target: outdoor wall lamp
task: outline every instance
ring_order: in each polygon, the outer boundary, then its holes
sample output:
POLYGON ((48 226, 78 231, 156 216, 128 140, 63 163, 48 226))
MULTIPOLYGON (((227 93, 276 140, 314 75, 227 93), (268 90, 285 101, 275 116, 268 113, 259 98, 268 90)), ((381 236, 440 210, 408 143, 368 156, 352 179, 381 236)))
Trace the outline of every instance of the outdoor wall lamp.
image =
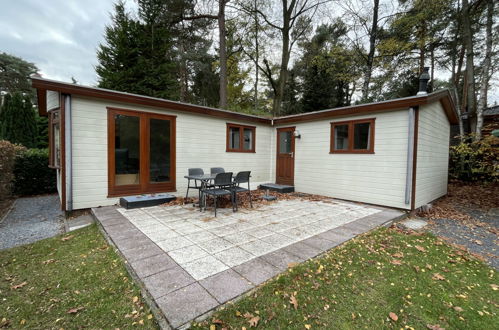
POLYGON ((296 129, 293 133, 294 137, 300 139, 301 137, 301 135, 299 131, 297 130, 296 129))

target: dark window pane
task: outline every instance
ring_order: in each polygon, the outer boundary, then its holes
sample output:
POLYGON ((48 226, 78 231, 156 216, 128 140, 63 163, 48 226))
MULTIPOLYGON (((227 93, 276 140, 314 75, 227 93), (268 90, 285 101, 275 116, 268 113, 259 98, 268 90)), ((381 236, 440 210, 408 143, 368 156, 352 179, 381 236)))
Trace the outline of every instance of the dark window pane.
POLYGON ((279 132, 279 153, 283 154, 287 153, 291 153, 292 132, 289 131, 279 132))
POLYGON ((140 120, 137 116, 115 115, 115 180, 116 185, 124 185, 139 184, 140 145, 140 120))
POLYGON ((354 124, 354 149, 364 149, 364 150, 369 148, 370 140, 370 123, 357 123, 359 124, 354 124))
POLYGON ((149 169, 150 183, 161 182, 166 182, 170 181, 170 170, 171 166, 170 153, 170 120, 153 119, 150 119, 150 152, 149 156, 150 162, 149 169))
POLYGON ((239 127, 230 127, 229 130, 229 148, 232 149, 239 149, 240 147, 240 131, 239 127))
POLYGON ((244 128, 243 145, 243 149, 246 150, 252 150, 253 140, 253 130, 248 128, 244 128))
POLYGON ((344 124, 346 125, 338 125, 334 126, 334 150, 347 150, 349 145, 348 140, 348 125, 344 124))

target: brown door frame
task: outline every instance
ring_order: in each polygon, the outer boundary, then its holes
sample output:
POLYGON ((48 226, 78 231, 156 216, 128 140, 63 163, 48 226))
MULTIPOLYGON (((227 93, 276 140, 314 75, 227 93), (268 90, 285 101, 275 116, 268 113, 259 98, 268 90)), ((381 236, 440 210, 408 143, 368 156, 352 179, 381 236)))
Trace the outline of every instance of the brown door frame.
POLYGON ((108 196, 113 197, 148 193, 169 192, 176 191, 176 116, 166 115, 125 109, 108 107, 108 196), (115 131, 114 116, 120 114, 131 116, 139 117, 140 154, 139 177, 139 184, 133 185, 126 185, 116 186, 115 182, 115 131), (149 127, 151 118, 166 120, 170 120, 170 181, 163 183, 151 183, 149 179, 150 146, 149 143, 150 136, 149 127))
POLYGON ((294 179, 295 157, 295 138, 294 133, 296 126, 290 127, 282 127, 276 129, 276 169, 276 183, 279 184, 294 185, 294 179), (279 156, 284 154, 279 153, 280 148, 280 144, 279 133, 283 131, 291 131, 291 153, 286 156, 279 156), (280 158, 289 159, 291 166, 291 179, 282 181, 282 177, 279 177, 279 168, 280 158))

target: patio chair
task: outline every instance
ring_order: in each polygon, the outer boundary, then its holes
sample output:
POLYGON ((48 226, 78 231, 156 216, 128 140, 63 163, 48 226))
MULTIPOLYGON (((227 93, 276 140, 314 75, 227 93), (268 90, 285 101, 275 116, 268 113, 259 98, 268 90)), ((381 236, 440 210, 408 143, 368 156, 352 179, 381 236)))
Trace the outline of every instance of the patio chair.
MULTIPOLYGON (((218 173, 215 177, 212 187, 201 190, 204 197, 208 196, 212 196, 214 200, 215 216, 216 218, 217 210, 217 205, 218 197, 221 196, 230 195, 233 208, 233 211, 235 211, 234 206, 233 194, 232 189, 233 184, 232 179, 232 172, 227 172, 223 173, 218 173)), ((206 203, 203 204, 206 205, 206 203)))
POLYGON ((250 177, 251 171, 241 171, 240 173, 239 171, 233 181, 234 185, 232 187, 232 191, 234 195, 233 200, 234 198, 236 211, 237 211, 238 207, 237 200, 237 193, 244 192, 248 192, 249 196, 251 209, 252 207, 252 203, 250 185, 250 177), (240 185, 244 183, 248 183, 248 188, 241 187, 240 185))
POLYGON ((212 174, 225 173, 225 172, 224 168, 220 167, 212 167, 214 168, 210 168, 210 173, 212 174))
MULTIPOLYGON (((194 186, 192 186, 190 185, 191 179, 188 179, 188 185, 186 195, 186 200, 188 198, 189 188, 196 189, 198 190, 198 198, 200 198, 200 192, 201 186, 198 186, 197 183, 198 180, 193 180, 192 181, 194 181, 194 186)), ((188 170, 188 174, 189 176, 194 175, 204 175, 204 173, 203 169, 199 168, 189 168, 188 170)))

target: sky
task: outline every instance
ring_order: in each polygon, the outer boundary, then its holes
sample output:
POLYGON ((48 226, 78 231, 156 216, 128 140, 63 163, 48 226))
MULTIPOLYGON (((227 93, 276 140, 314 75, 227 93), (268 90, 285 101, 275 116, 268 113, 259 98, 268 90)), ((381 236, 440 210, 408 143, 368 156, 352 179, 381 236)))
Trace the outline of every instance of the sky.
MULTIPOLYGON (((113 0, 0 0, 0 51, 16 56, 33 63, 38 67, 43 77, 56 80, 71 81, 72 76, 82 85, 96 85, 97 77, 94 68, 97 63, 96 52, 98 45, 104 41, 104 27, 111 22, 110 15, 113 11, 113 0)), ((134 6, 133 0, 127 0, 127 6, 134 6)))

